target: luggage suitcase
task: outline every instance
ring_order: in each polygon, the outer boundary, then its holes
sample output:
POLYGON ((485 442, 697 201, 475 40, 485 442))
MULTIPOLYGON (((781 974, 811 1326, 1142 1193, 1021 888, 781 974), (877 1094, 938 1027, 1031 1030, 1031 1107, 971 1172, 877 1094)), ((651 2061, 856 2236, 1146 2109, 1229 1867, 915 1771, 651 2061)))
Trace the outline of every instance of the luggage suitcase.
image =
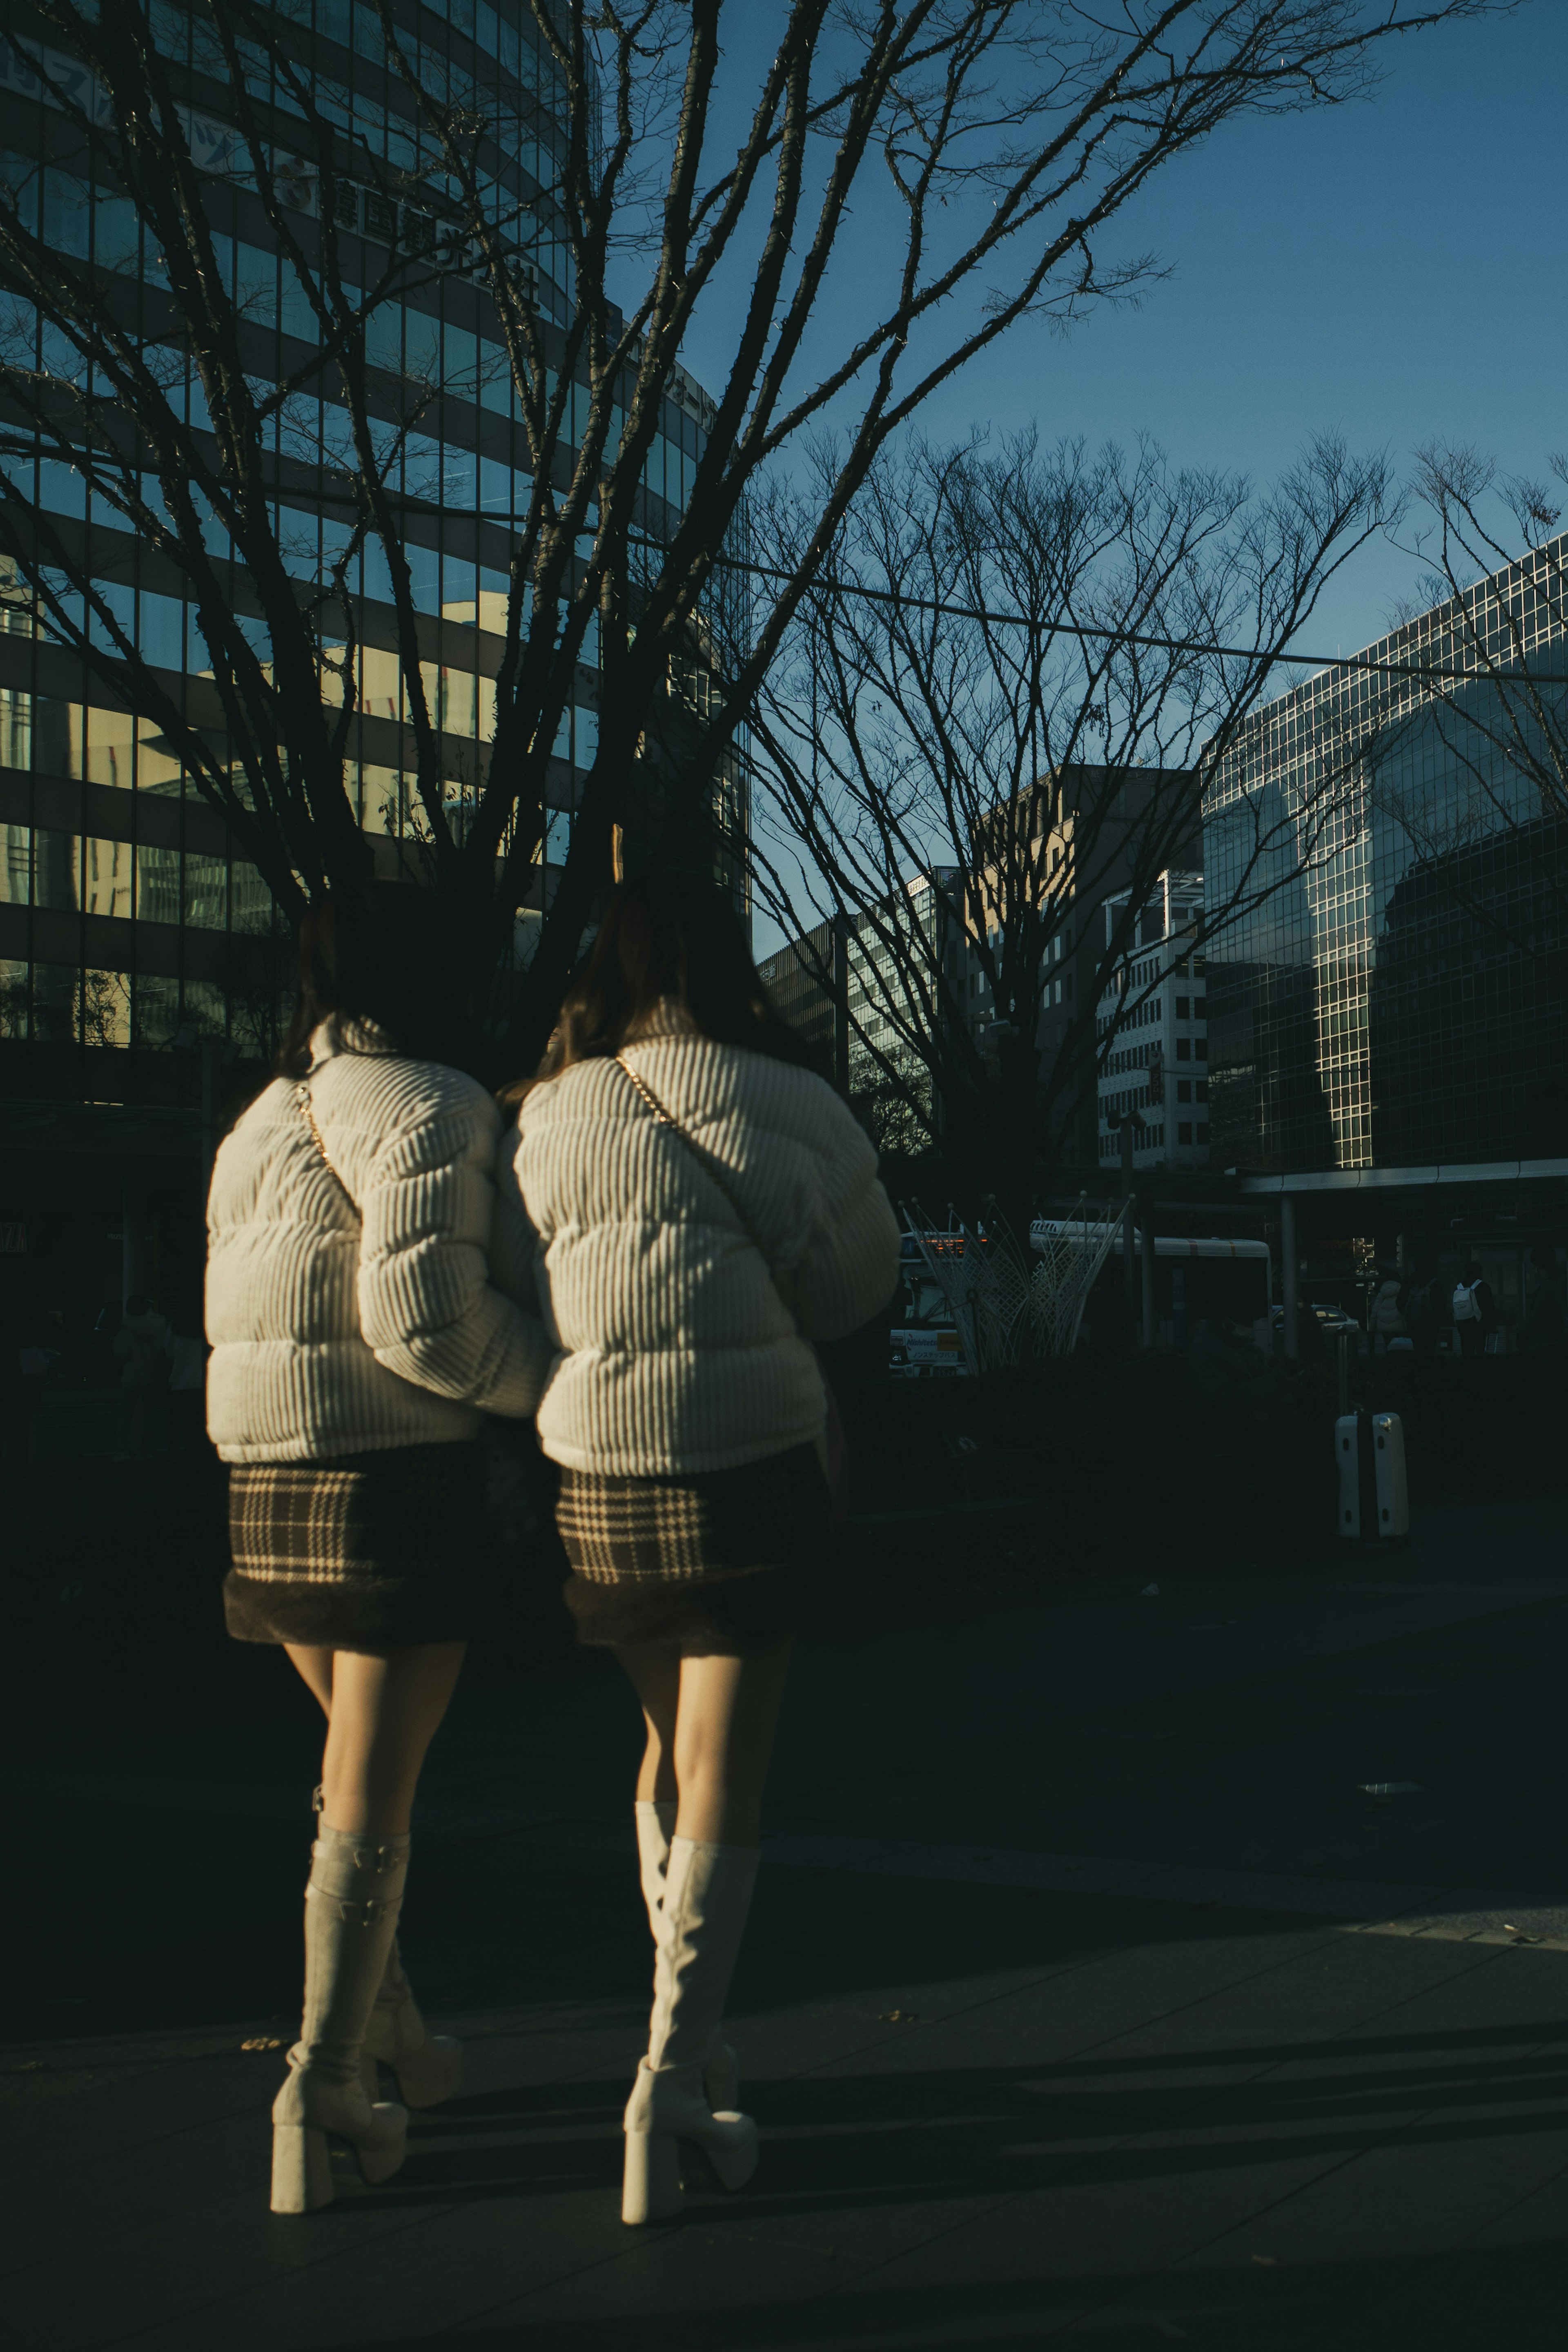
POLYGON ((1337 1528, 1342 1540, 1403 1542, 1409 1537, 1409 1514, 1402 1422, 1396 1413, 1362 1412, 1340 1417, 1334 1425, 1338 1488, 1337 1528))

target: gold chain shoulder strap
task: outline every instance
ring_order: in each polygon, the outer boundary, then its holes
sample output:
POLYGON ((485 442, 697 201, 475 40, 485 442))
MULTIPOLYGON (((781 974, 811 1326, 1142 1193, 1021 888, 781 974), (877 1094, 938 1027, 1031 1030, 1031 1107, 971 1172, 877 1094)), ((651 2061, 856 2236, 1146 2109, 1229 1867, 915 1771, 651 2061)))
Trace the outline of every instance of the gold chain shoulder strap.
POLYGON ((700 1145, 681 1121, 672 1114, 649 1084, 627 1061, 623 1053, 614 1055, 614 1060, 657 1119, 675 1134, 727 1201, 744 1232, 763 1258, 772 1278, 773 1269, 769 1255, 737 1197, 727 1174, 716 1161, 714 1156, 700 1145))
POLYGON ((314 1109, 308 1078, 299 1079, 295 1087, 295 1101, 304 1118, 321 1160, 357 1216, 360 1214, 358 1204, 328 1152, 314 1109))

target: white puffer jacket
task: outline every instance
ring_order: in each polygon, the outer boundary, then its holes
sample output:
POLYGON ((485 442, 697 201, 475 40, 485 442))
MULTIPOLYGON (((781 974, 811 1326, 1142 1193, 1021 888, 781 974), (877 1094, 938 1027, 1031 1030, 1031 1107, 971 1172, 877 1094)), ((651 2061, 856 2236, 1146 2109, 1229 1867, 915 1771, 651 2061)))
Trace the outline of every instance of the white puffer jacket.
POLYGON ((559 1349, 537 1422, 543 1451, 566 1466, 608 1475, 656 1475, 727 1468, 819 1438, 825 1423, 821 1376, 799 1331, 825 1339, 850 1333, 885 1304, 896 1282, 900 1238, 869 1141, 832 1088, 810 1071, 688 1034, 651 1035, 628 1049, 628 1061, 723 1172, 722 1184, 651 1111, 622 1070, 605 1058, 578 1063, 528 1095, 520 1115, 514 1165, 523 1204, 538 1238, 538 1284, 545 1320, 559 1349))
POLYGON ((361 1029, 345 1045, 329 1024, 312 1038, 311 1103, 331 1167, 324 1162, 288 1080, 276 1080, 245 1113, 217 1151, 208 1204, 207 1334, 213 1345, 207 1384, 209 1433, 225 1462, 295 1462, 476 1436, 484 1412, 526 1417, 536 1405, 551 1355, 528 1288, 529 1237, 495 1234, 516 1202, 498 1202, 493 1176, 501 1121, 492 1099, 476 1081, 445 1066, 400 1057, 361 1029), (506 1261, 510 1296, 491 1278, 492 1255, 506 1261))

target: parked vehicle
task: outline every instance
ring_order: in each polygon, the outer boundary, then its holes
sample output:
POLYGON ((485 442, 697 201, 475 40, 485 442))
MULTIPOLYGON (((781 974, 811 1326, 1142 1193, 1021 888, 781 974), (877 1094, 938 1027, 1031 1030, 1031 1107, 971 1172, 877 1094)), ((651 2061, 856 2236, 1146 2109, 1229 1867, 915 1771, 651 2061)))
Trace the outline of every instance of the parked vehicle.
MULTIPOLYGON (((1359 1337, 1362 1328, 1360 1322, 1336 1305, 1311 1303, 1303 1300, 1299 1303, 1299 1314, 1314 1316, 1324 1337, 1333 1340, 1341 1331, 1347 1331, 1359 1337)), ((1282 1333, 1284 1322, 1284 1310, 1281 1305, 1272 1308, 1272 1329, 1277 1334, 1282 1333)))

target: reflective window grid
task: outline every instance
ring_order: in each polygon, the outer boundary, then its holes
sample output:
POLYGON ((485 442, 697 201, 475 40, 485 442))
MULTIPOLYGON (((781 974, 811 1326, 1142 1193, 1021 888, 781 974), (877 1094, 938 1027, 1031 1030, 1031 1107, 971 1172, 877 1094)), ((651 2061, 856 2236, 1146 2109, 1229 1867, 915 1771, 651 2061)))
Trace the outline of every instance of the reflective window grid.
MULTIPOLYGON (((267 889, 154 728, 102 705, 76 656, 37 633, 24 603, 0 581, 0 1039, 57 1049, 45 1056, 0 1055, 5 1091, 85 1092, 93 1100, 171 1099, 174 1074, 145 1057, 216 1034, 245 1055, 270 1051, 287 965, 267 889)), ((492 305, 464 256, 436 251, 435 223, 346 180, 338 205, 348 268, 358 247, 367 282, 385 268, 392 243, 437 261, 416 289, 376 313, 368 336, 377 366, 439 386, 442 436, 409 435, 401 483, 415 603, 434 625, 425 680, 441 736, 448 809, 459 833, 474 801, 490 732, 516 516, 532 493, 527 445, 492 305)), ((564 139, 562 95, 522 0, 431 0, 402 10, 427 84, 501 101, 502 141, 487 152, 497 194, 531 205, 536 234, 519 260, 549 335, 568 315, 571 277, 565 246, 551 235, 548 191, 564 139)), ((115 188, 57 165, 59 107, 23 56, 0 43, 0 166, 12 199, 50 239, 112 271, 156 287, 157 256, 143 252, 133 210, 115 188)), ((279 9, 326 111, 370 138, 373 152, 397 169, 427 163, 409 96, 387 69, 380 16, 359 0, 293 0, 279 9)), ((118 619, 156 667, 196 679, 212 673, 193 615, 155 557, 134 543, 110 508, 92 512, 81 477, 57 463, 12 461, 37 506, 103 551, 103 588, 118 619)), ((192 105, 190 132, 199 164, 230 184, 217 199, 230 224, 215 246, 245 311, 258 374, 299 365, 313 331, 260 208, 232 161, 239 150, 211 83, 212 111, 192 105)), ((394 840, 410 832, 414 782, 404 762, 402 695, 383 557, 366 554, 358 575, 361 712, 348 781, 365 829, 394 840)), ((690 376, 676 369, 645 479, 641 521, 653 541, 668 536, 690 494, 713 404, 690 376)), ((592 643, 579 705, 562 726, 550 774, 545 866, 565 858, 580 779, 597 750, 592 643)), ((332 519, 283 505, 287 558, 302 579, 321 578, 338 551, 332 519)), ((6 361, 49 372, 71 367, 26 306, 9 304, 0 328, 6 361)), ((283 454, 331 454, 345 414, 329 402, 295 402, 283 454)), ((202 83, 201 16, 172 4, 161 13, 165 44, 202 83)), ((744 829, 746 799, 738 758, 719 783, 726 824, 744 829)), ((308 173, 288 197, 308 216, 319 208, 308 173)), ((287 114, 289 94, 258 79, 257 99, 287 114)), ((248 607, 244 572, 233 567, 234 608, 248 607)), ((518 960, 526 961, 533 916, 519 917, 518 960)), ((190 383, 188 415, 201 422, 200 386, 190 383)), ((44 50, 43 63, 64 79, 68 61, 44 50)))
POLYGON ((1568 1150, 1568 1098, 1563 1079, 1568 932, 1568 830, 1562 778, 1568 717, 1568 649, 1541 662, 1542 651, 1561 646, 1565 534, 1366 649, 1378 663, 1444 665, 1466 674, 1447 681, 1334 666, 1258 712, 1220 763, 1206 795, 1205 869, 1218 934, 1207 942, 1212 1148, 1218 1164, 1278 1172, 1555 1157, 1568 1150), (1247 902, 1251 908, 1221 924, 1219 909, 1247 902), (1537 685, 1521 689, 1521 660, 1537 685))

